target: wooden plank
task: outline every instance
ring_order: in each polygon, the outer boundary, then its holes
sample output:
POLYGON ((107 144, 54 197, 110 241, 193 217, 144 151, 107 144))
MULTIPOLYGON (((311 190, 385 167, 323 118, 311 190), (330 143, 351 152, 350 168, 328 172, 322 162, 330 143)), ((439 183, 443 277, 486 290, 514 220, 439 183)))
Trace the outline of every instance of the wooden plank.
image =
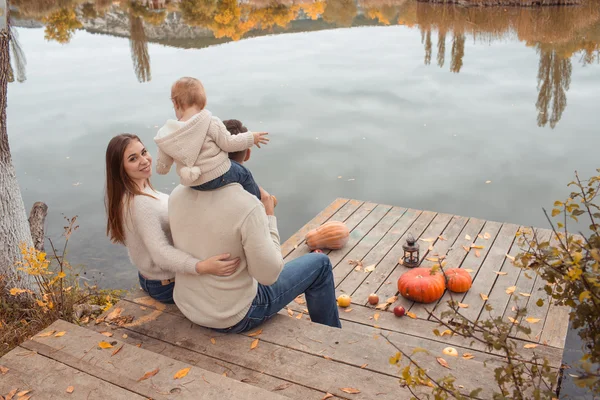
MULTIPOLYGON (((406 233, 421 214, 421 210, 408 209, 387 234, 372 252, 367 255, 366 266, 376 262, 377 258, 381 256, 381 253, 385 253, 382 259, 376 264, 376 271, 369 275, 368 280, 364 280, 352 295, 353 301, 359 304, 366 304, 366 300, 371 292, 375 292, 383 285, 389 275, 393 270, 402 252, 402 248, 401 244, 405 242, 406 233), (386 252, 387 247, 391 244, 391 249, 386 252)), ((380 300, 385 301, 385 299, 380 300)))
POLYGON ((23 347, 65 364, 93 375, 101 379, 143 396, 155 399, 168 399, 176 391, 180 399, 207 399, 224 398, 249 399, 261 398, 279 400, 285 398, 277 394, 198 368, 192 368, 185 377, 187 383, 184 387, 179 380, 174 379, 174 374, 190 365, 155 353, 123 343, 117 338, 110 338, 70 323, 58 320, 44 331, 63 331, 67 333, 60 337, 36 335, 29 341, 22 344, 23 347), (114 348, 102 349, 97 344, 105 340, 113 343, 114 348), (158 372, 149 379, 139 380, 148 372, 158 369, 158 372), (118 353, 112 354, 122 344, 123 348, 118 353))
MULTIPOLYGON (((164 312, 159 318, 149 323, 126 326, 124 328, 176 345, 182 348, 196 351, 211 357, 227 361, 238 366, 311 388, 318 391, 331 393, 337 397, 349 398, 340 388, 358 388, 361 392, 352 396, 352 399, 393 399, 410 397, 408 390, 401 387, 397 376, 382 374, 364 369, 357 366, 339 362, 333 363, 322 356, 299 351, 265 341, 258 335, 259 343, 255 349, 251 349, 251 344, 256 338, 235 334, 223 335, 191 323, 185 319, 164 312), (209 339, 214 338, 214 345, 209 339)), ((123 310, 123 315, 130 315, 137 319, 142 319, 153 311, 149 309, 144 310, 132 303, 123 301, 118 304, 123 310)), ((339 329, 329 328, 332 335, 344 331, 339 329)), ((306 321, 293 320, 306 326, 306 321)), ((216 398, 229 398, 223 395, 216 398)), ((316 325, 311 323, 310 330, 316 325)), ((385 359, 390 356, 386 352, 385 359)))
MULTIPOLYGON (((384 280, 391 270, 386 270, 380 262, 394 246, 406 231, 415 218, 414 210, 404 210, 400 216, 380 241, 373 247, 368 252, 362 259, 363 271, 353 271, 337 286, 338 292, 342 292, 352 294, 357 291, 363 283, 367 288, 373 277, 377 283, 377 274, 384 280), (370 266, 375 266, 375 270, 368 272, 365 269, 370 266)), ((366 293, 363 297, 353 296, 353 302, 360 304, 366 304, 368 296, 366 293)), ((388 218, 392 212, 386 217, 388 218)))
MULTIPOLYGON (((507 269, 517 270, 511 263, 505 263, 507 254, 515 241, 515 235, 519 226, 512 224, 504 224, 501 229, 496 239, 487 254, 484 261, 476 275, 471 289, 461 297, 457 296, 458 301, 469 306, 466 308, 462 308, 460 312, 463 316, 473 321, 477 319, 483 309, 485 302, 480 295, 482 293, 489 296, 499 275, 495 271, 501 271, 505 264, 507 269)), ((505 290, 510 286, 500 287, 505 290)), ((509 294, 504 294, 508 298, 509 294)))
MULTIPOLYGON (((485 221, 480 231, 476 231, 478 221, 471 219, 462 234, 453 247, 453 251, 447 256, 445 269, 454 268, 463 268, 469 270, 473 279, 473 283, 476 281, 478 272, 489 250, 500 230, 502 223, 485 221), (484 249, 470 249, 471 244, 484 246, 484 249), (487 233, 490 238, 488 240, 478 237, 480 232, 482 237, 487 233), (465 247, 470 250, 468 252, 462 247, 465 247), (473 221, 473 225, 469 225, 473 221)), ((447 290, 434 307, 430 307, 437 318, 441 318, 443 312, 451 310, 447 303, 451 300, 462 302, 463 295, 459 294, 454 294, 447 290)))
POLYGON ((284 258, 298 245, 303 241, 307 232, 327 221, 332 215, 349 201, 348 199, 338 198, 329 205, 315 217, 301 228, 282 244, 281 247, 282 254, 284 258))
MULTIPOLYGON (((372 214, 373 219, 381 217, 370 230, 362 237, 358 243, 333 270, 333 274, 336 287, 340 285, 349 274, 354 274, 358 276, 364 277, 364 270, 355 271, 355 265, 349 263, 350 260, 358 261, 363 259, 368 253, 384 236, 402 215, 407 210, 395 207, 390 209, 385 206, 375 210, 372 214)), ((363 227, 365 233, 368 227, 372 222, 367 218, 363 227)), ((333 264, 337 259, 329 254, 333 264)), ((340 294, 344 291, 338 289, 336 294, 340 294)), ((369 266, 363 263, 363 269, 369 266)))
POLYGON ((328 254, 332 265, 334 269, 334 277, 335 275, 335 269, 339 267, 341 262, 346 256, 349 253, 353 250, 356 245, 360 243, 363 239, 379 222, 391 210, 392 206, 384 205, 375 205, 371 213, 368 214, 350 233, 350 237, 346 245, 342 249, 334 250, 328 254))
POLYGON ((5 396, 13 389, 20 391, 31 390, 29 394, 34 399, 50 399, 103 400, 109 399, 120 400, 142 400, 147 398, 97 378, 83 371, 78 370, 21 347, 17 347, 0 359, 0 364, 10 369, 6 374, 0 375, 0 396, 5 396), (73 392, 69 395, 66 389, 73 386, 73 392))
POLYGON ((197 351, 182 348, 176 345, 119 327, 92 324, 86 328, 99 332, 109 331, 122 341, 133 346, 139 346, 145 349, 191 365, 196 366, 205 370, 237 380, 253 386, 272 391, 276 388, 281 388, 278 393, 287 397, 297 399, 321 399, 326 392, 320 392, 307 387, 286 381, 273 376, 260 373, 231 363, 225 360, 210 357, 197 351))
MULTIPOLYGON (((346 310, 340 310, 340 318, 342 322, 344 330, 352 330, 356 329, 356 324, 368 326, 372 328, 377 325, 381 331, 391 331, 400 333, 441 343, 446 346, 450 345, 464 347, 498 356, 503 356, 500 351, 490 351, 481 343, 468 338, 464 338, 458 335, 452 335, 436 336, 433 332, 434 328, 442 332, 445 328, 432 321, 421 319, 414 319, 407 317, 398 318, 391 313, 383 312, 359 305, 353 305, 350 312, 343 312, 346 310), (375 313, 380 314, 376 322, 374 318, 375 313)), ((534 349, 524 349, 519 351, 519 355, 523 361, 531 360, 535 352, 538 356, 542 356, 547 358, 551 366, 556 368, 560 367, 562 360, 562 351, 549 346, 541 345, 534 349)), ((518 339, 513 339, 519 349, 523 348, 523 345, 531 342, 518 339)), ((295 311, 301 311, 303 307, 296 304, 290 307, 295 311)))
MULTIPOLYGON (((521 293, 530 294, 534 280, 523 277, 527 282, 531 282, 531 285, 520 285, 520 276, 523 272, 521 269, 514 266, 510 258, 505 258, 502 268, 498 270, 507 275, 498 275, 496 282, 489 295, 487 302, 493 309, 489 311, 482 310, 479 317, 480 319, 489 317, 494 318, 501 316, 506 319, 507 315, 503 315, 508 306, 517 299, 519 299, 517 304, 520 306, 527 303, 527 296, 520 295, 521 293), (513 294, 507 295, 506 289, 514 285, 516 288, 513 294)), ((517 238, 514 242, 508 254, 511 258, 528 249, 526 248, 520 248, 517 238)))
MULTIPOLYGON (((397 291, 397 281, 399 274, 397 267, 398 267, 398 259, 404 253, 402 246, 405 242, 407 235, 412 234, 416 239, 423 233, 437 214, 433 212, 423 211, 417 218, 407 231, 398 241, 391 251, 386 256, 382 262, 385 267, 381 269, 388 269, 386 265, 392 265, 391 271, 388 276, 385 277, 385 282, 390 282, 390 284, 382 283, 375 292, 378 293, 381 302, 383 302, 390 297, 396 295, 397 291)), ((371 288, 376 287, 373 284, 371 288)))
POLYGON ((572 311, 572 308, 568 306, 560 306, 552 303, 549 308, 548 314, 546 319, 544 322, 544 326, 539 341, 544 344, 562 349, 564 348, 569 325, 570 312, 572 311))
MULTIPOLYGON (((331 221, 337 221, 346 222, 350 216, 351 216, 365 203, 357 200, 350 200, 329 218, 326 222, 331 221)), ((306 241, 303 239, 291 253, 284 257, 284 261, 287 262, 296 258, 302 255, 309 253, 310 249, 305 245, 306 241)), ((314 228, 318 227, 320 225, 316 225, 314 228)))

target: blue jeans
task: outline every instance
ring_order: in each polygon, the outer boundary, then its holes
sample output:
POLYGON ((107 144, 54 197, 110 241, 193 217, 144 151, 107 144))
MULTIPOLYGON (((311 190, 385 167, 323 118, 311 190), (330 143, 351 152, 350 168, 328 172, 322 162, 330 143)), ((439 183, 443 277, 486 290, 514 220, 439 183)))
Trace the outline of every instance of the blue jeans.
POLYGON ((193 189, 203 191, 213 190, 222 187, 231 183, 240 183, 244 189, 251 194, 255 195, 260 201, 261 197, 259 188, 254 179, 250 171, 242 165, 234 161, 231 161, 231 168, 223 175, 210 181, 200 185, 190 187, 193 189))
POLYGON ((166 304, 174 304, 173 295, 175 284, 174 278, 171 282, 165 281, 148 279, 138 273, 139 277, 139 281, 142 289, 147 292, 150 297, 156 300, 166 304))
POLYGON ((286 263, 277 281, 271 286, 258 285, 257 294, 246 316, 237 324, 229 328, 215 330, 224 333, 238 333, 253 329, 275 315, 299 295, 305 293, 307 307, 312 321, 333 327, 341 328, 337 304, 331 262, 326 254, 310 253, 286 263))

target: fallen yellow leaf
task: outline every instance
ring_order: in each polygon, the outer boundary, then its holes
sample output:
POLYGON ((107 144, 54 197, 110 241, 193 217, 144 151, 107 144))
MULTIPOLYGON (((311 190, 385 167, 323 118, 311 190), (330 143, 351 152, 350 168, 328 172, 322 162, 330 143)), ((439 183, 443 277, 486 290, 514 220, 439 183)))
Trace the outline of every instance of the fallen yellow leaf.
POLYGON ((393 296, 389 298, 386 301, 386 303, 391 304, 397 301, 398 299, 398 297, 397 296, 393 296))
POLYGON ((259 344, 259 340, 258 338, 254 340, 253 341, 251 344, 250 348, 251 350, 255 349, 258 345, 259 344))
POLYGON ((465 271, 469 273, 473 273, 473 270, 471 269, 462 269, 465 271))
POLYGON ((475 358, 473 357, 475 356, 470 353, 464 353, 462 357, 462 358, 467 360, 470 359, 475 358))
POLYGON ((123 308, 116 307, 106 318, 106 319, 111 320, 116 318, 119 317, 123 310, 121 309, 123 308))
POLYGON ((436 359, 439 364, 446 368, 450 369, 450 368, 446 360, 440 357, 437 357, 436 359))
POLYGON ((515 292, 516 288, 516 286, 510 286, 512 287, 508 287, 505 291, 507 294, 511 294, 515 292))
POLYGON ((360 366, 362 367, 359 368, 363 369, 367 367, 369 365, 366 363, 360 366))
POLYGON ((101 349, 108 349, 114 347, 111 344, 105 341, 100 341, 98 345, 101 349))
POLYGON ((428 251, 433 251, 434 249, 433 245, 431 245, 428 247, 428 251))
POLYGON ((1 365, 0 366, 0 372, 3 376, 4 375, 10 370, 8 368, 1 365))
POLYGON ((507 272, 493 271, 498 275, 507 275, 507 272))
POLYGON ((462 246, 464 250, 468 253, 470 250, 470 248, 466 246, 462 246))
POLYGON ((519 292, 520 295, 525 297, 529 297, 532 295, 529 293, 519 292))
POLYGON ((332 358, 326 355, 323 355, 323 359, 324 358, 328 360, 332 360, 332 358))
POLYGON ((326 395, 320 400, 326 400, 330 398, 334 397, 334 395, 330 393, 326 393, 326 395))
POLYGON ((153 370, 145 373, 142 377, 137 380, 137 382, 139 382, 147 379, 155 375, 159 372, 159 368, 157 368, 153 370))
POLYGON ((61 337, 65 335, 66 333, 66 331, 62 331, 57 333, 53 336, 57 337, 61 337))
POLYGON ((250 337, 254 337, 259 335, 264 331, 261 329, 259 329, 247 335, 250 337))
POLYGON ((436 262, 436 264, 439 260, 438 258, 428 257, 427 256, 426 260, 432 262, 436 262))
POLYGON ((5 399, 10 400, 12 399, 15 394, 16 394, 18 389, 16 388, 12 390, 5 396, 5 399))
POLYGON ((74 386, 69 386, 68 388, 67 386, 66 392, 69 393, 69 394, 74 392, 74 386))
POLYGON ((352 311, 354 309, 350 308, 347 308, 343 311, 347 313, 352 311))
POLYGON ((187 367, 187 368, 182 369, 177 372, 174 376, 174 379, 180 379, 186 376, 191 369, 191 367, 187 367))
POLYGON ((511 255, 507 254, 504 256, 513 262, 515 261, 515 257, 511 255))
POLYGON ((433 242, 436 240, 433 238, 427 238, 421 239, 422 238, 418 239, 421 240, 425 242, 433 242))
POLYGON ((488 300, 488 296, 482 293, 480 293, 480 296, 483 301, 487 301, 488 300))
POLYGON ((404 263, 403 257, 400 257, 398 261, 399 266, 400 265, 403 265, 404 263))
POLYGON ((511 323, 516 324, 518 324, 518 321, 511 317, 507 317, 511 323))
POLYGON ((55 330, 50 330, 52 331, 48 331, 41 334, 37 335, 39 337, 48 337, 52 335, 57 331, 55 330))
POLYGON ((288 306, 287 311, 288 314, 291 318, 294 314, 294 313, 288 306))
POLYGON ((298 295, 300 296, 296 297, 294 301, 298 304, 301 305, 305 304, 307 302, 303 299, 302 295, 298 295))
POLYGON ((440 337, 443 337, 445 335, 452 335, 452 331, 450 329, 446 329, 448 330, 445 330, 440 333, 440 337))
POLYGON ((373 272, 375 269, 376 265, 375 264, 365 267, 364 272, 373 272))
POLYGON ((476 245, 472 244, 471 247, 471 248, 478 249, 484 249, 484 246, 480 245, 476 245))
POLYGON ((416 313, 415 315, 413 312, 406 312, 406 315, 410 317, 410 318, 417 319, 416 313))
POLYGON ((475 250, 475 255, 478 259, 481 255, 481 254, 479 250, 475 250))
POLYGON ((212 344, 216 344, 216 340, 214 338, 210 338, 210 340, 212 344))
POLYGON ((539 322, 542 319, 537 318, 529 317, 525 319, 527 320, 526 321, 532 324, 539 322))
POLYGON ((380 315, 379 313, 375 313, 374 316, 375 321, 377 321, 379 319, 380 315))
POLYGON ((128 335, 127 334, 123 334, 122 337, 123 339, 127 339, 128 337, 128 335))
POLYGON ((445 238, 446 237, 440 235, 439 237, 438 235, 438 239, 442 241, 448 240, 445 238))
POLYGON ((353 388, 340 388, 340 390, 346 393, 352 394, 356 394, 360 393, 360 390, 353 388))
POLYGON ((491 238, 491 235, 489 233, 485 232, 483 236, 485 240, 487 240, 491 238))
POLYGON ((22 397, 31 392, 31 390, 25 390, 17 393, 17 397, 22 397))
POLYGON ((460 308, 468 308, 469 306, 469 305, 465 303, 460 303, 459 301, 458 306, 460 308))
POLYGON ((294 318, 298 319, 302 319, 303 314, 302 313, 298 313, 298 315, 294 318))
POLYGON ((465 236, 465 240, 470 240, 468 241, 472 240, 471 236, 467 234, 465 236))
POLYGON ((525 343, 524 348, 529 349, 535 348, 539 345, 535 344, 529 343, 531 344, 526 344, 525 343))
POLYGON ((99 333, 107 337, 112 337, 113 335, 113 333, 109 332, 101 332, 99 333))

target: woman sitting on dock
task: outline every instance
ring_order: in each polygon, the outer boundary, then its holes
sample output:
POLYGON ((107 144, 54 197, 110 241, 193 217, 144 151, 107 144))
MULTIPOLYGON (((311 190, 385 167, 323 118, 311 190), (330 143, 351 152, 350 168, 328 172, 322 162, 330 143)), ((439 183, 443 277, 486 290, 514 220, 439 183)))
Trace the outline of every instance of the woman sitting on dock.
POLYGON ((173 303, 173 290, 175 286, 175 273, 179 274, 181 278, 212 274, 213 278, 229 276, 235 272, 241 263, 239 259, 229 260, 229 254, 207 257, 202 261, 172 246, 168 220, 168 195, 155 190, 150 183, 152 172, 152 158, 138 137, 131 134, 122 134, 116 136, 110 141, 106 151, 106 195, 105 202, 107 213, 107 234, 113 243, 119 243, 126 246, 132 263, 137 267, 141 287, 154 299, 166 303, 173 303))
MULTIPOLYGON (((312 322, 341 328, 335 294, 332 266, 327 255, 311 253, 293 260, 284 265, 274 209, 274 201, 271 195, 261 188, 261 200, 245 191, 240 184, 235 183, 210 191, 197 191, 181 185, 174 189, 169 202, 169 220, 175 246, 199 258, 215 252, 229 251, 240 258, 240 268, 230 276, 200 275, 181 279, 178 272, 174 295, 175 302, 183 314, 194 323, 223 332, 237 333, 253 329, 276 314, 301 294, 305 294, 308 311, 312 322)), ((247 161, 250 153, 240 155, 240 161, 247 161)), ((225 124, 233 135, 232 127, 243 125, 225 124)))

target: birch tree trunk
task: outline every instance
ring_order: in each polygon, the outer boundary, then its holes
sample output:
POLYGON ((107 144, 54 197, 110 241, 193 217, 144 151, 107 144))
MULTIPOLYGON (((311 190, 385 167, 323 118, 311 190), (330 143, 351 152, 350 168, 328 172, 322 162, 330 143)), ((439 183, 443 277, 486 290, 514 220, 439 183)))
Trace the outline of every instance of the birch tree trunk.
POLYGON ((7 97, 7 88, 10 70, 10 41, 7 0, 0 0, 0 275, 4 276, 7 288, 17 287, 30 287, 31 281, 26 275, 20 274, 15 267, 15 262, 21 259, 19 244, 24 243, 28 246, 33 245, 25 209, 11 157, 8 139, 6 121, 7 97))

